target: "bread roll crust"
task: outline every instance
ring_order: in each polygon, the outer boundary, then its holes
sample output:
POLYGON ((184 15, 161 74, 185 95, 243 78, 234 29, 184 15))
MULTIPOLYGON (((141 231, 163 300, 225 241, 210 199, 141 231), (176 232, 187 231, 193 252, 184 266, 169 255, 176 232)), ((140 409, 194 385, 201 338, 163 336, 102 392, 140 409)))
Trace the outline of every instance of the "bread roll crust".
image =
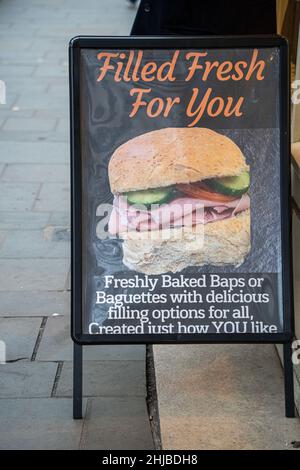
POLYGON ((249 169, 241 150, 231 139, 212 130, 204 128, 166 128, 149 132, 136 137, 119 146, 112 156, 108 167, 111 190, 115 194, 138 190, 143 190, 170 186, 175 184, 195 182, 210 178, 218 177, 235 176, 249 169))
POLYGON ((168 272, 178 272, 189 266, 214 265, 233 265, 237 266, 243 263, 251 248, 250 237, 250 210, 246 210, 234 217, 203 225, 204 239, 199 235, 195 234, 192 227, 185 227, 183 231, 177 228, 170 230, 171 238, 163 240, 163 231, 152 232, 153 238, 149 239, 149 232, 130 232, 119 236, 124 239, 123 248, 124 257, 123 262, 128 268, 147 274, 160 274, 168 272))

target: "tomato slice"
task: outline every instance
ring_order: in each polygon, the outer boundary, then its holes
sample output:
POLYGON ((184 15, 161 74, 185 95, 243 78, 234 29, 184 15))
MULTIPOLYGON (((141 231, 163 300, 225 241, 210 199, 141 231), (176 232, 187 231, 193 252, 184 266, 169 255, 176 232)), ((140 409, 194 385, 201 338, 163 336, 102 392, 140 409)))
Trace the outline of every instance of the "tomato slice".
POLYGON ((224 195, 220 193, 215 192, 204 183, 200 182, 199 183, 185 184, 181 184, 177 185, 177 189, 184 194, 198 199, 204 199, 217 202, 222 202, 226 203, 237 199, 236 197, 232 196, 224 195))

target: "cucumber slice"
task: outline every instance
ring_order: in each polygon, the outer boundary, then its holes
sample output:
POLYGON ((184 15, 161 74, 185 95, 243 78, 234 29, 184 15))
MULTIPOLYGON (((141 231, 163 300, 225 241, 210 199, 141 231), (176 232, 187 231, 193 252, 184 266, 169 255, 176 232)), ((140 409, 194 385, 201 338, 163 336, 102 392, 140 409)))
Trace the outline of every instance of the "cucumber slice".
POLYGON ((228 177, 220 178, 213 179, 209 181, 209 185, 216 191, 223 194, 231 196, 240 196, 248 191, 250 184, 250 176, 249 172, 244 172, 237 176, 228 177))
POLYGON ((152 204, 161 204, 165 202, 169 199, 173 189, 167 188, 163 188, 161 189, 152 189, 141 191, 135 191, 129 192, 125 194, 129 203, 132 204, 143 205, 148 206, 152 204))

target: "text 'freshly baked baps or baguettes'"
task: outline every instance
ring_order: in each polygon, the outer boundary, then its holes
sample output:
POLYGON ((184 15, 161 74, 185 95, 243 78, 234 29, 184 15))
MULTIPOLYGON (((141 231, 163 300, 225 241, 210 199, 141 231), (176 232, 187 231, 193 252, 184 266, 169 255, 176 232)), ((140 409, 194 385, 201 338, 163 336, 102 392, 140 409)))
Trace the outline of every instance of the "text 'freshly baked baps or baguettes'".
POLYGON ((115 196, 113 209, 109 223, 110 234, 123 239, 124 264, 137 271, 149 274, 157 274, 165 272, 177 272, 189 266, 210 264, 215 265, 241 265, 250 249, 250 200, 249 196, 250 178, 249 169, 242 151, 230 138, 209 129, 201 128, 165 128, 138 136, 121 145, 113 154, 109 164, 109 177, 111 189, 115 196))

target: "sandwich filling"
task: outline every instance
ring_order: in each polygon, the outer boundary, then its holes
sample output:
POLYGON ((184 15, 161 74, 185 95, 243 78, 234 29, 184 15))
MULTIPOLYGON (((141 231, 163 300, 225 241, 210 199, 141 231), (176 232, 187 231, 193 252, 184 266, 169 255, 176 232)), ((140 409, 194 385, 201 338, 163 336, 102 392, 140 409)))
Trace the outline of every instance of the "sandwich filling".
POLYGON ((187 226, 194 226, 198 224, 206 224, 236 216, 239 213, 250 208, 250 199, 248 194, 250 183, 249 172, 244 172, 240 175, 232 177, 216 178, 194 183, 174 185, 170 187, 128 192, 115 196, 113 208, 109 222, 109 231, 113 236, 126 232, 133 231, 140 232, 187 226))

